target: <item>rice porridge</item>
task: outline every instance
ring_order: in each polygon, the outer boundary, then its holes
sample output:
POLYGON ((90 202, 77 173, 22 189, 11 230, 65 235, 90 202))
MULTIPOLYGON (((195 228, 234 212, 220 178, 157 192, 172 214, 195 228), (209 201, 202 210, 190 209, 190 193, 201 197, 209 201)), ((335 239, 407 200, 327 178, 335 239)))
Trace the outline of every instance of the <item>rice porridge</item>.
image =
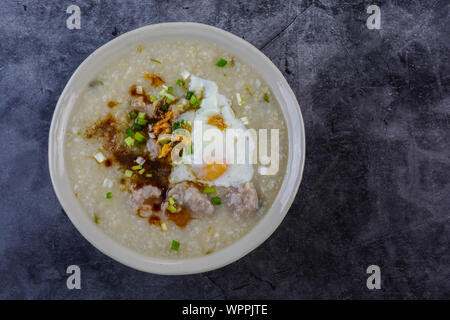
POLYGON ((139 45, 110 63, 93 79, 78 98, 69 120, 65 139, 66 166, 74 194, 98 227, 109 236, 123 245, 148 256, 175 259, 196 257, 212 253, 232 244, 251 230, 272 204, 281 186, 285 173, 288 150, 287 132, 281 109, 263 79, 248 65, 215 45, 187 40, 183 41, 168 41, 139 45), (251 155, 258 155, 260 136, 251 136, 252 129, 256 134, 267 128, 268 155, 271 151, 270 129, 279 129, 277 146, 279 151, 279 164, 276 174, 267 174, 267 158, 250 163, 251 155), (233 130, 247 136, 243 151, 234 148, 238 146, 237 137, 228 145, 228 134, 233 130), (234 150, 233 161, 227 158, 230 147, 234 150), (246 161, 242 164, 234 159, 243 155, 246 161), (209 132, 216 140, 204 136, 209 132), (218 142, 223 154, 216 149, 218 142), (201 163, 195 160, 200 154, 201 163))

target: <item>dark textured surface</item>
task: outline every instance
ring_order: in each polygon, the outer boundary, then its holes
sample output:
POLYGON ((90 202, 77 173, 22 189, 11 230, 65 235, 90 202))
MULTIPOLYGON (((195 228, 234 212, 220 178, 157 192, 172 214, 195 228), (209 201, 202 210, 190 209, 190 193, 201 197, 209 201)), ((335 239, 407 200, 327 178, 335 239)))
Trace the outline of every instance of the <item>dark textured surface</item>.
POLYGON ((203 1, 193 5, 186 1, 149 2, 145 1, 0 1, 1 76, 0 81, 0 135, 2 143, 0 156, 0 298, 146 298, 338 298, 450 298, 450 83, 448 1, 323 1, 264 1, 203 1), (220 270, 192 276, 169 277, 147 274, 130 269, 101 254, 78 233, 63 212, 53 191, 48 171, 47 152, 48 131, 55 104, 71 74, 91 52, 116 36, 145 25, 168 21, 195 21, 217 26, 244 38, 262 50, 281 70, 297 95, 304 117, 307 136, 307 156, 303 181, 294 203, 283 223, 267 242, 244 258, 220 270), (372 264, 380 265, 382 274, 382 290, 369 291, 366 287, 366 267, 372 264), (82 289, 69 291, 66 287, 66 266, 78 264, 82 271, 82 289), (382 17, 381 30, 368 30, 365 24, 368 4, 380 4, 382 17), (70 4, 78 4, 82 10, 81 30, 68 30, 64 24, 68 16, 65 11, 70 4))

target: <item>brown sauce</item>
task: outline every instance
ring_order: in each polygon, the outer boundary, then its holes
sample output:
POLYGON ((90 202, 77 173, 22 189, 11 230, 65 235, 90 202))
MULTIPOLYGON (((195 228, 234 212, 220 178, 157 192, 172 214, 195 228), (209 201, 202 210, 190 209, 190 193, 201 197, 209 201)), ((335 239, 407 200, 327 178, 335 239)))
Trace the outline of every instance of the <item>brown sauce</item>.
POLYGON ((145 150, 145 144, 135 145, 138 147, 131 149, 125 145, 123 141, 125 138, 124 129, 120 128, 115 118, 109 113, 105 118, 96 122, 93 126, 86 129, 85 136, 88 139, 96 137, 103 139, 103 149, 112 156, 105 161, 106 166, 112 166, 114 163, 124 170, 129 170, 136 164, 135 161, 138 156, 142 157, 147 160, 142 166, 145 171, 142 175, 135 171, 131 181, 136 190, 146 185, 153 185, 159 188, 164 192, 168 189, 169 182, 168 178, 171 172, 171 165, 168 158, 159 158, 152 160, 148 157, 148 154, 145 150), (153 176, 149 178, 144 175, 150 172, 153 176))
POLYGON ((150 216, 148 220, 150 224, 154 225, 161 226, 161 218, 157 215, 154 214, 150 215, 150 216))
POLYGON ((153 101, 150 98, 147 94, 145 89, 143 87, 142 89, 142 93, 137 93, 137 88, 136 84, 134 84, 130 87, 129 92, 129 93, 131 96, 138 97, 140 96, 143 97, 145 103, 148 104, 152 104, 153 101))
POLYGON ((143 77, 151 82, 151 86, 156 87, 158 87, 165 83, 165 81, 159 76, 155 74, 151 74, 146 73, 143 77))
POLYGON ((161 204, 163 200, 160 198, 157 199, 152 198, 145 200, 143 203, 143 205, 152 207, 150 208, 153 210, 151 211, 158 212, 161 210, 161 204))
POLYGON ((169 220, 175 223, 178 227, 182 228, 186 226, 190 221, 190 220, 194 219, 188 210, 182 207, 181 211, 174 213, 172 213, 166 210, 166 214, 169 220))
POLYGON ((113 108, 119 104, 117 101, 109 101, 107 104, 108 107, 112 109, 113 108))

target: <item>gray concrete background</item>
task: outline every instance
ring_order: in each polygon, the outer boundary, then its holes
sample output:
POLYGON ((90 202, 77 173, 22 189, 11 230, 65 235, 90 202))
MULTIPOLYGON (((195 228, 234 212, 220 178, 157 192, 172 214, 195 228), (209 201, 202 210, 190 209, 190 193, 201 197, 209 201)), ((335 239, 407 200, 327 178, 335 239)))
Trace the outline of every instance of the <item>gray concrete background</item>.
POLYGON ((450 194, 449 1, 212 1, 24 1, 0 1, 0 124, 0 202, 0 298, 52 299, 123 298, 149 299, 172 298, 211 299, 267 298, 284 299, 313 298, 357 299, 402 298, 450 298, 450 194), (55 104, 71 74, 90 53, 116 36, 145 25, 169 21, 195 21, 217 26, 240 36, 262 50, 282 71, 298 97, 305 121, 307 138, 307 156, 303 182, 287 217, 271 238, 249 255, 222 269, 198 275, 173 277, 145 274, 121 265, 96 250, 75 229, 61 208, 51 186, 47 158, 48 131, 55 104), (366 267, 372 264, 380 265, 382 273, 382 290, 369 291, 366 287, 366 267), (66 290, 66 266, 78 264, 82 271, 82 290, 66 290), (65 9, 71 4, 80 5, 82 30, 67 30, 65 9), (368 30, 365 24, 369 3, 381 6, 381 30, 368 30))

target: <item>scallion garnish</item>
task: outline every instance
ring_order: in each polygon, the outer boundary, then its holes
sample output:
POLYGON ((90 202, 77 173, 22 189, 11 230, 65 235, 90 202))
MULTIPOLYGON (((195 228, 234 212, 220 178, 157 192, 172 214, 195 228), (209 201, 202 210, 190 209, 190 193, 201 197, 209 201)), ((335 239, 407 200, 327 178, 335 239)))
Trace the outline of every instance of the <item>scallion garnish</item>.
POLYGON ((264 93, 263 97, 264 101, 269 102, 270 98, 269 100, 269 96, 268 93, 264 93))
POLYGON ((140 125, 136 123, 135 123, 133 127, 135 131, 139 131, 143 129, 144 128, 140 125))
POLYGON ((224 68, 222 67, 225 67, 227 65, 228 61, 222 58, 221 58, 217 61, 216 66, 224 68))
POLYGON ((184 118, 183 120, 174 122, 172 125, 172 131, 174 131, 178 129, 180 129, 184 127, 184 118))
POLYGON ((217 197, 213 197, 212 196, 211 201, 213 205, 220 205, 221 203, 221 198, 216 196, 217 197))
POLYGON ((140 119, 145 119, 146 115, 146 113, 144 112, 139 112, 137 117, 140 119))
POLYGON ((137 131, 134 135, 134 139, 139 142, 143 142, 147 139, 146 138, 142 133, 138 132, 137 131))
POLYGON ((192 95, 190 99, 189 100, 192 105, 196 105, 197 101, 198 101, 196 97, 194 96, 196 95, 192 95))
POLYGON ((134 141, 136 141, 130 136, 128 137, 124 140, 126 144, 130 147, 134 145, 134 141))
POLYGON ((145 175, 146 178, 151 178, 152 176, 152 174, 150 173, 148 173, 146 174, 145 175))
POLYGON ((131 128, 127 128, 125 132, 127 136, 132 136, 133 134, 133 132, 131 128))
POLYGON ((186 84, 185 83, 182 79, 178 79, 180 80, 177 80, 176 85, 180 87, 182 87, 186 84))
POLYGON ((151 61, 161 64, 161 62, 156 59, 152 58, 151 61))
POLYGON ((146 125, 148 121, 147 120, 142 118, 138 118, 136 123, 141 126, 142 126, 146 125))
POLYGON ((180 243, 178 241, 174 240, 172 240, 171 246, 171 250, 173 250, 178 251, 180 246, 180 243))
POLYGON ((107 194, 106 192, 106 199, 111 199, 112 197, 112 192, 108 192, 107 194))
POLYGON ((135 111, 131 111, 129 114, 130 119, 135 119, 137 117, 137 113, 135 111))
POLYGON ((189 91, 187 91, 186 95, 186 99, 189 100, 190 100, 194 93, 195 92, 189 91))
POLYGON ((142 175, 145 171, 144 167, 143 169, 139 170, 138 173, 142 175))
POLYGON ((208 194, 216 193, 216 188, 214 187, 207 187, 203 189, 203 193, 208 194))
POLYGON ((102 152, 97 152, 94 156, 94 157, 98 163, 101 163, 106 160, 106 158, 103 154, 102 152))
POLYGON ((142 169, 142 166, 140 165, 134 165, 136 166, 132 166, 132 170, 136 171, 142 169))
POLYGON ((152 94, 150 98, 153 102, 154 101, 158 100, 158 97, 156 95, 152 94))
POLYGON ((132 171, 127 169, 126 171, 125 169, 125 174, 124 172, 125 177, 129 178, 132 177, 133 173, 132 171))
POLYGON ((236 93, 236 97, 239 105, 243 105, 245 102, 241 99, 241 95, 238 93, 236 93))
POLYGON ((173 205, 169 205, 167 208, 167 210, 168 210, 172 213, 176 213, 176 209, 173 205))
POLYGON ((164 103, 161 107, 160 109, 163 111, 167 111, 169 107, 170 106, 166 103, 164 103))
POLYGON ((173 206, 175 203, 175 201, 173 197, 169 197, 169 199, 168 200, 170 205, 173 206))
POLYGON ((169 94, 173 94, 173 87, 168 87, 167 91, 169 94))

